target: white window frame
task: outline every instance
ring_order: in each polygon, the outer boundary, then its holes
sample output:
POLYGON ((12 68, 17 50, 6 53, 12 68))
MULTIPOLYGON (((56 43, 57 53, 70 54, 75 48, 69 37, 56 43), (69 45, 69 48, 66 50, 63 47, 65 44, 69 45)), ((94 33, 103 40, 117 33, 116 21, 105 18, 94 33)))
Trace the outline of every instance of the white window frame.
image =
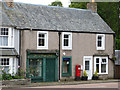
POLYGON ((105 34, 97 34, 96 37, 96 49, 99 50, 105 50, 105 34), (101 36, 102 38, 102 44, 101 42, 102 46, 100 47, 98 47, 98 36, 101 36))
POLYGON ((10 27, 0 27, 1 28, 8 28, 8 46, 0 46, 0 48, 14 48, 14 29, 10 27), (13 29, 13 35, 11 33, 13 29), (12 35, 13 36, 13 40, 12 37, 12 35))
POLYGON ((0 59, 8 58, 9 60, 9 65, 0 65, 2 67, 8 66, 9 68, 9 72, 8 73, 12 74, 12 58, 8 57, 0 57, 0 59))
POLYGON ((108 74, 108 57, 94 57, 94 74, 96 71, 96 58, 99 58, 99 73, 97 74, 108 74), (102 73, 101 70, 102 59, 106 59, 106 73, 102 73))
POLYGON ((37 49, 48 49, 48 31, 38 31, 37 34, 37 49), (45 34, 45 45, 43 46, 38 46, 39 40, 39 34, 45 34))
POLYGON ((72 50, 72 33, 68 32, 63 32, 62 35, 62 49, 65 50, 72 50), (68 46, 64 46, 64 37, 65 33, 67 35, 69 35, 69 41, 68 46))
POLYGON ((9 68, 9 72, 8 73, 12 75, 14 75, 17 73, 17 68, 18 70, 17 66, 18 68, 18 60, 16 58, 12 57, 0 57, 0 59, 5 58, 9 58, 9 65, 0 65, 1 67, 8 66, 9 68), (14 63, 13 64, 13 62, 14 62, 14 63), (15 74, 13 74, 13 73, 14 73, 15 74))

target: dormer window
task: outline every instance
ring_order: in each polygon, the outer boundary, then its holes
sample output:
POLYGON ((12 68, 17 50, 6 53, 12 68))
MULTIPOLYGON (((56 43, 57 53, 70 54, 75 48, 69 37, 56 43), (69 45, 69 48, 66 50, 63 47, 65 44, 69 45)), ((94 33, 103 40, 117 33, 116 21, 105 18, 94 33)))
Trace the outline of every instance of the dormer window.
POLYGON ((105 35, 103 34, 97 34, 96 37, 96 49, 99 50, 105 50, 105 35))
POLYGON ((2 47, 7 48, 5 47, 9 48, 14 47, 14 37, 13 39, 14 35, 14 30, 11 28, 0 28, 0 47, 2 47))

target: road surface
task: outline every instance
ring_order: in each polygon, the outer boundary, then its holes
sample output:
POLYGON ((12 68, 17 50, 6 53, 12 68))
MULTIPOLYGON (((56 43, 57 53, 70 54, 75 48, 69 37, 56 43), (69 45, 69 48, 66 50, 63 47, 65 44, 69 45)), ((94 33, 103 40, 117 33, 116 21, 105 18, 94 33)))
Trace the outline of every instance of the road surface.
POLYGON ((120 87, 120 83, 116 82, 111 82, 113 83, 102 83, 88 84, 84 84, 70 85, 63 85, 51 86, 47 86, 33 87, 28 87, 31 88, 118 88, 119 85, 120 87))

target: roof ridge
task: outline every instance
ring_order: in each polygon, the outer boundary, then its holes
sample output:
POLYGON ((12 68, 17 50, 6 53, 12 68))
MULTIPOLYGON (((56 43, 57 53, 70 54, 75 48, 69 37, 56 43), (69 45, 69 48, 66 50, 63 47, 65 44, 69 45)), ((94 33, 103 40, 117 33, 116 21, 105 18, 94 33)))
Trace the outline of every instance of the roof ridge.
POLYGON ((54 8, 60 8, 64 9, 68 9, 72 10, 70 9, 75 10, 86 11, 90 11, 92 10, 84 9, 74 8, 64 7, 52 6, 45 5, 39 4, 26 3, 20 2, 15 2, 13 3, 20 4, 28 5, 39 6, 47 7, 54 8))

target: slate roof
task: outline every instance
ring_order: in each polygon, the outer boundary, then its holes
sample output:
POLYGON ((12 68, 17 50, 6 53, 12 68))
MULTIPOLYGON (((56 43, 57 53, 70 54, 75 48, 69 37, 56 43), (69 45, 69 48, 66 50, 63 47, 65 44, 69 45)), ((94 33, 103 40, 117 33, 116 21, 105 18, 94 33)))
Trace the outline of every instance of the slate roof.
POLYGON ((0 49, 0 53, 1 51, 0 56, 17 56, 18 54, 16 50, 14 49, 0 49))
POLYGON ((115 61, 115 65, 120 65, 120 50, 115 50, 115 56, 117 60, 115 61))
POLYGON ((89 10, 84 9, 80 9, 67 8, 59 7, 50 6, 36 5, 30 4, 18 3, 14 3, 14 9, 7 9, 3 4, 2 7, 2 15, 2 26, 11 26, 16 27, 20 29, 26 29, 24 28, 33 29, 51 30, 62 31, 71 31, 84 32, 88 32, 105 33, 115 33, 112 30, 103 20, 97 13, 93 13, 89 10))

